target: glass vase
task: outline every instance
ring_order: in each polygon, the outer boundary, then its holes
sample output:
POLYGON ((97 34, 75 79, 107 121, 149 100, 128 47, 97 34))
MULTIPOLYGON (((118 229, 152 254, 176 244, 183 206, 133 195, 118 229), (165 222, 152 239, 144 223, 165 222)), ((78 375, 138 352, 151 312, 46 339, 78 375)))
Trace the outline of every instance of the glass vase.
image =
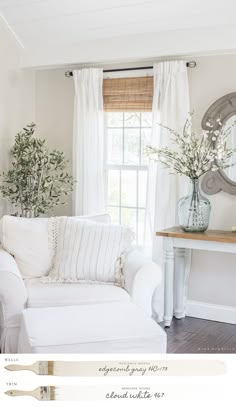
POLYGON ((208 227, 210 215, 211 207, 210 201, 200 193, 199 186, 199 178, 190 179, 191 183, 191 193, 185 197, 181 198, 178 203, 178 212, 179 224, 182 229, 187 232, 204 232, 208 227))

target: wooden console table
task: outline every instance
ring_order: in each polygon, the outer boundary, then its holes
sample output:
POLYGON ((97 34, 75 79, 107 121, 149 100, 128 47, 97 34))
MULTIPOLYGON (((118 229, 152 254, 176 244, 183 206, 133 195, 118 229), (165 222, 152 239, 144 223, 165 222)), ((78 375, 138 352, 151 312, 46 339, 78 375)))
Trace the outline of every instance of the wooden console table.
POLYGON ((169 229, 163 230, 156 233, 156 236, 160 236, 164 238, 164 255, 165 265, 164 276, 165 292, 164 305, 164 323, 166 327, 170 327, 173 316, 180 319, 185 317, 186 309, 187 292, 189 275, 191 266, 191 249, 231 253, 236 253, 236 233, 222 230, 208 230, 204 232, 193 233, 189 232, 185 232, 179 227, 174 227, 169 229))

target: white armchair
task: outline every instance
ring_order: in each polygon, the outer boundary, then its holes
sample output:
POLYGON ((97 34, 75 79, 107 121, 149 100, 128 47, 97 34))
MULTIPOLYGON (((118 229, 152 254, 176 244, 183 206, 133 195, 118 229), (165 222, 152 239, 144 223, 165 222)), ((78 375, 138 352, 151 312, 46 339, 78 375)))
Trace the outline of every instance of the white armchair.
MULTIPOLYGON (((25 278, 22 275, 13 256, 12 249, 10 254, 5 250, 1 248, 0 251, 0 345, 2 353, 16 353, 17 347, 21 313, 24 308, 65 306, 85 304, 106 303, 117 301, 131 301, 141 308, 150 316, 152 315, 152 300, 154 291, 161 281, 161 272, 158 266, 144 257, 140 252, 134 250, 127 256, 124 266, 125 285, 124 289, 115 285, 103 284, 42 284, 39 277, 25 278)), ((19 238, 24 239, 23 235, 19 238)), ((9 240, 9 232, 7 238, 9 240)))
POLYGON ((17 342, 20 320, 20 314, 26 305, 27 301, 27 291, 22 278, 21 274, 13 257, 3 249, 0 249, 0 321, 0 347, 2 352, 7 353, 15 352, 17 346, 17 342))

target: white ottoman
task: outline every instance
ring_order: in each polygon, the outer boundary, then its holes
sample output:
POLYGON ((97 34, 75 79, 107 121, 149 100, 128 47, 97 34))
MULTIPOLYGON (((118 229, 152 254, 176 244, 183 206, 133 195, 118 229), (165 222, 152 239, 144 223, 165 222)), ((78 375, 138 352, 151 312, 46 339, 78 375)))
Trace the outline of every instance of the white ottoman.
POLYGON ((69 306, 65 307, 35 308, 31 308, 23 310, 18 347, 18 353, 119 353, 166 353, 166 333, 156 322, 149 317, 140 309, 132 303, 115 302, 90 305, 69 306))

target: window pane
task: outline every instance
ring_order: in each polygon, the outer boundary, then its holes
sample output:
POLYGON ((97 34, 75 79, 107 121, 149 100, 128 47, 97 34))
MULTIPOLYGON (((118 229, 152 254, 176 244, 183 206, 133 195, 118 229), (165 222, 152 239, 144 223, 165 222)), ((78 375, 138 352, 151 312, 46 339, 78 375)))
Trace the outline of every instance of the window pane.
POLYGON ((135 234, 136 234, 136 209, 125 208, 121 208, 121 223, 130 227, 131 227, 135 234))
POLYGON ((140 127, 140 113, 138 112, 132 112, 130 113, 125 113, 124 116, 124 127, 140 127))
POLYGON ((147 165, 149 160, 145 152, 145 150, 146 146, 151 144, 151 129, 142 129, 141 132, 141 164, 143 165, 147 165))
POLYGON ((135 171, 122 171, 121 176, 121 205, 124 206, 132 206, 136 207, 137 205, 137 172, 135 171))
POLYGON ((108 115, 106 116, 107 120, 107 126, 110 127, 123 127, 123 113, 121 112, 111 112, 106 114, 108 115))
POLYGON ((120 222, 120 209, 115 207, 108 207, 107 210, 111 218, 111 223, 119 224, 120 222))
POLYGON ((111 164, 121 164, 122 162, 122 152, 123 134, 122 129, 108 129, 107 132, 107 155, 108 163, 111 164))
POLYGON ((109 170, 108 173, 108 205, 115 205, 119 206, 120 204, 120 171, 118 170, 109 170))
POLYGON ((145 211, 144 209, 142 210, 138 210, 138 223, 137 240, 137 244, 140 246, 142 246, 144 242, 143 243, 144 235, 144 225, 145 215, 145 211))
POLYGON ((143 167, 139 169, 139 166, 146 166, 149 160, 144 151, 145 147, 151 144, 151 136, 152 116, 151 112, 111 112, 106 113, 107 135, 107 164, 109 164, 107 180, 107 210, 111 217, 112 223, 121 223, 130 226, 136 234, 136 243, 141 247, 143 243, 145 208, 146 204, 147 172, 143 167))
POLYGON ((139 165, 140 161, 140 130, 138 129, 125 129, 124 132, 124 163, 127 164, 139 165))
POLYGON ((144 112, 142 113, 141 114, 141 126, 144 127, 151 127, 152 125, 152 112, 144 112))
POLYGON ((147 178, 147 171, 139 171, 139 186, 138 184, 139 190, 138 189, 139 194, 138 199, 138 205, 136 206, 144 208, 146 205, 146 196, 147 178))

